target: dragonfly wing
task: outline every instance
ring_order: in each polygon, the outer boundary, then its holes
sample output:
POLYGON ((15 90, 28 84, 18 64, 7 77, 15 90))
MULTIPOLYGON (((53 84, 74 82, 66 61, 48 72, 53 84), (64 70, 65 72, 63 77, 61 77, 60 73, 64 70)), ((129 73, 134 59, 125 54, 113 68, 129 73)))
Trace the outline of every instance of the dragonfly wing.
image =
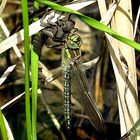
POLYGON ((75 65, 77 66, 73 65, 72 72, 72 77, 71 82, 73 97, 79 102, 83 109, 84 113, 88 116, 90 121, 95 128, 99 131, 103 131, 104 129, 104 122, 101 114, 97 107, 92 95, 90 91, 89 90, 88 83, 86 75, 84 71, 82 71, 82 65, 77 64, 75 65))

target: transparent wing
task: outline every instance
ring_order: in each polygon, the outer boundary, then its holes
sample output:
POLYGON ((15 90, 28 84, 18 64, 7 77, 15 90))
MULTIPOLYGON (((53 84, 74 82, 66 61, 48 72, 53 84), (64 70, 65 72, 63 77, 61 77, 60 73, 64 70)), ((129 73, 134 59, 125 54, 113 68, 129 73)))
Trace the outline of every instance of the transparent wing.
POLYGON ((72 77, 71 81, 72 91, 73 97, 79 102, 83 109, 84 113, 88 116, 90 121, 95 128, 99 131, 103 131, 104 129, 104 122, 101 114, 97 107, 92 95, 92 94, 89 90, 87 78, 84 72, 83 70, 82 72, 82 66, 80 62, 79 60, 79 62, 73 65, 72 68, 72 77))

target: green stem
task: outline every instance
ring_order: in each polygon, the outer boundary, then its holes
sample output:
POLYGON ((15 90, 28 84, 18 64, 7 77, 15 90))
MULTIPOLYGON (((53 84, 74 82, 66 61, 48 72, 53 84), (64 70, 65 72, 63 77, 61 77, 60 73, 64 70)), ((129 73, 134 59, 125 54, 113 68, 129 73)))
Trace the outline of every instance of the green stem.
POLYGON ((30 77, 29 73, 30 59, 29 43, 29 29, 28 24, 29 26, 28 15, 28 7, 27 0, 22 0, 22 15, 23 19, 24 35, 24 42, 25 58, 25 94, 26 92, 25 99, 26 115, 26 119, 27 135, 27 139, 30 140, 32 139, 31 130, 31 121, 30 106, 30 93, 29 89, 30 85, 30 77))

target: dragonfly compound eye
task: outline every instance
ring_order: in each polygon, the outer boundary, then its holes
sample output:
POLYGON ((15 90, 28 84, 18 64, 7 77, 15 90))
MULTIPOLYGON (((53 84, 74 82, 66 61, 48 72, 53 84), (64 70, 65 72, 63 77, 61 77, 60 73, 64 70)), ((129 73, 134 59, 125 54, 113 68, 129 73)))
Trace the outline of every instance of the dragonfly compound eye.
POLYGON ((72 34, 70 37, 71 42, 73 42, 73 44, 76 43, 80 49, 82 42, 82 41, 80 36, 76 34, 72 34))

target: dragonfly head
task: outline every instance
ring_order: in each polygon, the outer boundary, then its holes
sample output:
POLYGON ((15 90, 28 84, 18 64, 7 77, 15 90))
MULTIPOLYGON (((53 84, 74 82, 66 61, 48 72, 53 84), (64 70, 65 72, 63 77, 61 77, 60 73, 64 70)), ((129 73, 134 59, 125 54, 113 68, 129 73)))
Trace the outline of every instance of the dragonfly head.
POLYGON ((75 49, 79 50, 81 46, 82 42, 81 37, 77 34, 72 34, 68 36, 67 44, 67 48, 70 49, 74 49, 77 50, 75 49))
POLYGON ((80 54, 80 49, 82 42, 80 36, 78 34, 74 33, 74 34, 69 35, 67 39, 67 42, 65 48, 66 51, 66 55, 69 61, 70 59, 71 63, 75 63, 76 61, 80 59, 81 53, 80 54))

